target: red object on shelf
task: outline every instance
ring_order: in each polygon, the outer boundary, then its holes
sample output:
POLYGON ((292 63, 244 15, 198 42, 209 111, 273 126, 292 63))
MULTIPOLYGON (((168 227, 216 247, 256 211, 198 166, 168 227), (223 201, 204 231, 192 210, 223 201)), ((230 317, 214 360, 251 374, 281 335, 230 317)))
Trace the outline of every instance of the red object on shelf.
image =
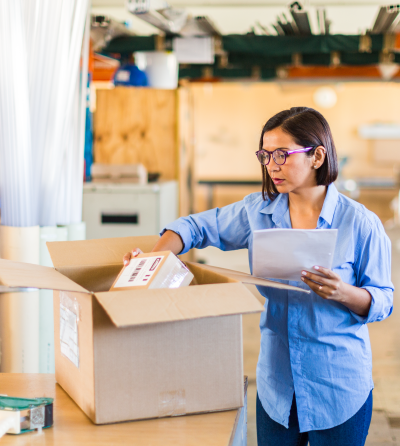
MULTIPOLYGON (((363 66, 348 66, 342 65, 344 66, 294 66, 288 68, 287 77, 288 79, 325 78, 355 78, 360 79, 377 78, 382 79, 382 75, 377 66, 373 65, 363 66)), ((396 78, 400 78, 400 71, 392 77, 396 78)))
POLYGON ((397 33, 396 36, 394 48, 395 52, 400 52, 400 33, 397 33))
POLYGON ((115 72, 120 66, 120 62, 115 59, 98 54, 94 52, 93 59, 93 81, 111 81, 115 72))

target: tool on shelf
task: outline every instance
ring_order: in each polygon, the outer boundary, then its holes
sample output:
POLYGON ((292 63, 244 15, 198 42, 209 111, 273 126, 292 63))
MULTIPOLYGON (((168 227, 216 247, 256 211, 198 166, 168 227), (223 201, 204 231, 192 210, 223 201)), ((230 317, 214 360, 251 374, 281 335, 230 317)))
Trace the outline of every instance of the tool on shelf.
POLYGON ((5 434, 19 434, 50 427, 53 425, 53 398, 21 398, 2 395, 0 397, 0 438, 5 434))

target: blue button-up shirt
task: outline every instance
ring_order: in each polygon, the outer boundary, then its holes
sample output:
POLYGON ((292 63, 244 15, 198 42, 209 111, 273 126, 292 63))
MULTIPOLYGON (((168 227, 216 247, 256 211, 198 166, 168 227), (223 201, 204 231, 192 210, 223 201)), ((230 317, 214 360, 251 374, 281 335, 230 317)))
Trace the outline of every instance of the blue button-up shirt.
MULTIPOLYGON (((257 369, 257 389, 263 407, 272 419, 287 427, 294 392, 296 398, 300 431, 327 429, 343 423, 353 416, 365 402, 373 386, 372 375, 372 360, 368 329, 366 323, 383 320, 392 313, 393 285, 391 281, 391 245, 379 219, 362 205, 339 193, 332 183, 328 188, 323 207, 316 228, 339 229, 332 269, 347 283, 365 289, 372 295, 371 307, 366 317, 359 316, 340 303, 324 299, 313 292, 309 295, 297 292, 264 287, 257 287, 266 300, 265 309, 260 320, 261 346, 257 369)), ((275 228, 291 228, 287 194, 281 194, 273 201, 264 201, 260 193, 254 193, 236 203, 179 219, 165 228, 180 234, 184 244, 183 254, 192 248, 203 248, 211 245, 224 250, 248 248, 250 267, 252 272, 253 231, 262 229, 275 228)), ((280 281, 304 288, 309 288, 300 281, 280 281)))

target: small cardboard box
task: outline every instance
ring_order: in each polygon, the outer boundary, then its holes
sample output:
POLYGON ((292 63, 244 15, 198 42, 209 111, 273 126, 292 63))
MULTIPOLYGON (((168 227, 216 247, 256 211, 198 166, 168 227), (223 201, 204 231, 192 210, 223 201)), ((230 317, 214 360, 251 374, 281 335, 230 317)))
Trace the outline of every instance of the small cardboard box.
POLYGON ((175 288, 186 286, 190 284, 194 276, 182 261, 170 251, 161 251, 163 252, 143 253, 131 259, 129 264, 122 269, 109 291, 114 291, 146 289, 175 288))
POLYGON ((123 254, 135 247, 139 247, 144 251, 150 251, 159 238, 150 236, 67 242, 47 243, 55 268, 0 260, 0 284, 9 287, 34 287, 54 290, 54 312, 56 380, 93 422, 100 424, 158 417, 234 409, 243 405, 243 371, 241 314, 263 311, 263 307, 242 282, 291 289, 296 288, 278 283, 254 278, 246 274, 190 263, 186 264, 194 275, 194 286, 174 289, 149 289, 107 292, 121 269, 123 254))

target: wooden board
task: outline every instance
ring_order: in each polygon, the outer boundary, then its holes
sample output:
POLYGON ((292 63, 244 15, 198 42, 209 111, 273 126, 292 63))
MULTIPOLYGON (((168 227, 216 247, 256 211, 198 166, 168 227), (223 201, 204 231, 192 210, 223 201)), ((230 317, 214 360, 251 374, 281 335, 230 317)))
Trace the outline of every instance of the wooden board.
POLYGON ((328 81, 324 84, 312 83, 279 82, 251 83, 191 84, 194 106, 195 174, 199 180, 261 180, 260 166, 254 154, 258 147, 261 130, 266 121, 276 113, 294 106, 308 106, 316 109, 324 115, 331 127, 338 154, 341 158, 346 156, 350 159, 342 172, 346 178, 372 177, 393 177, 393 165, 377 164, 374 160, 370 141, 362 139, 358 134, 358 126, 379 122, 400 123, 400 84, 392 82, 344 82, 339 84, 328 81), (330 86, 337 94, 337 103, 331 108, 318 107, 314 100, 314 93, 322 86, 330 86))
POLYGON ((54 407, 54 426, 44 430, 40 433, 34 432, 18 435, 5 435, 1 440, 1 445, 11 445, 15 446, 30 445, 62 446, 79 445, 87 446, 110 445, 165 446, 169 445, 178 446, 227 446, 234 437, 237 417, 240 416, 241 409, 237 410, 199 415, 184 416, 106 425, 94 425, 59 386, 55 382, 54 375, 48 374, 0 374, 0 393, 27 398, 45 396, 55 398, 54 407))
POLYGON ((377 140, 370 140, 373 150, 373 157, 375 162, 379 165, 388 165, 392 168, 394 164, 399 165, 400 163, 400 139, 391 140, 389 139, 382 140, 377 139, 377 140))
POLYGON ((176 90, 161 90, 146 88, 124 87, 117 87, 110 90, 97 90, 97 101, 94 119, 94 162, 109 164, 127 164, 142 163, 149 172, 162 174, 160 179, 165 180, 177 179, 178 175, 177 168, 178 163, 177 154, 177 107, 176 90))
POLYGON ((378 216, 383 223, 387 222, 394 217, 394 212, 391 207, 391 203, 393 199, 398 197, 399 193, 398 189, 391 189, 361 189, 359 198, 356 200, 359 202, 378 216))
POLYGON ((178 142, 179 164, 179 171, 178 175, 179 183, 179 216, 186 216, 193 212, 194 171, 194 161, 193 112, 193 96, 190 88, 184 87, 178 89, 178 142))
MULTIPOLYGON (((323 83, 301 83, 289 82, 199 84, 191 84, 193 103, 194 129, 194 155, 195 177, 200 181, 233 181, 261 181, 261 173, 260 166, 254 154, 258 147, 261 130, 266 121, 276 113, 294 106, 307 106, 317 109, 325 116, 331 128, 339 157, 348 157, 348 162, 343 170, 343 177, 348 178, 394 177, 393 163, 400 167, 400 160, 395 159, 392 151, 386 156, 387 161, 392 155, 392 163, 376 162, 374 150, 374 142, 363 139, 358 135, 358 126, 380 122, 400 123, 400 84, 392 82, 344 82, 340 84, 328 81, 323 83), (322 86, 330 86, 337 95, 337 103, 332 108, 321 108, 314 102, 314 93, 322 86)), ((214 188, 213 206, 222 206, 239 200, 249 193, 258 190, 239 186, 235 187, 220 186, 214 188)), ((207 209, 208 196, 210 191, 206 186, 200 185, 195 188, 194 208, 196 212, 207 209)), ((386 212, 377 214, 383 219, 391 212, 386 203, 386 212)))

